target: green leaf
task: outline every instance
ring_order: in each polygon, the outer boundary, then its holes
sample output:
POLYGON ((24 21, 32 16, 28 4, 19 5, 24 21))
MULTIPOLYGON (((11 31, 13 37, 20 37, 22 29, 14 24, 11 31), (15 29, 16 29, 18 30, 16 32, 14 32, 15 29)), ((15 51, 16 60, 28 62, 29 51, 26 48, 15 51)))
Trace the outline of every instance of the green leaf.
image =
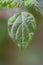
POLYGON ((26 48, 32 39, 33 36, 35 31, 37 28, 36 22, 34 16, 30 13, 26 12, 23 12, 19 13, 15 14, 15 15, 9 19, 8 24, 8 28, 9 26, 8 30, 9 34, 12 39, 17 45, 18 47, 22 48, 26 48), (13 18, 14 17, 14 20, 13 18))

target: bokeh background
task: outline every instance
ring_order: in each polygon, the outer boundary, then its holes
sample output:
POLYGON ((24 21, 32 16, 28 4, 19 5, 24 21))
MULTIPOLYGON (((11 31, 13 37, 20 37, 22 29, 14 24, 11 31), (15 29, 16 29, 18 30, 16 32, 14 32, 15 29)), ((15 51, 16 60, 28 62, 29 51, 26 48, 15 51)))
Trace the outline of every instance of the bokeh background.
MULTIPOLYGON (((37 13, 38 14, 34 14, 38 17, 36 17, 37 19, 37 31, 36 31, 34 36, 28 47, 24 50, 23 51, 19 49, 13 41, 9 38, 6 42, 6 43, 0 50, 0 64, 5 65, 43 65, 43 16, 42 16, 37 13)), ((42 9, 43 7, 43 0, 38 0, 41 5, 42 9)))

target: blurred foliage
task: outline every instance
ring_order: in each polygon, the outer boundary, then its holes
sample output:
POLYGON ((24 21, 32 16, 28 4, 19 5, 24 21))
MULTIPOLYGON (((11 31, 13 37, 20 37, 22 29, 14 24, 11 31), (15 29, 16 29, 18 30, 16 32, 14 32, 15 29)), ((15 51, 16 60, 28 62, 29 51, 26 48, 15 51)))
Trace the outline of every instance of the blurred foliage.
POLYGON ((39 3, 35 0, 0 0, 0 7, 6 7, 11 8, 15 7, 13 8, 17 7, 21 7, 26 6, 34 8, 38 7, 37 8, 39 7, 39 3))

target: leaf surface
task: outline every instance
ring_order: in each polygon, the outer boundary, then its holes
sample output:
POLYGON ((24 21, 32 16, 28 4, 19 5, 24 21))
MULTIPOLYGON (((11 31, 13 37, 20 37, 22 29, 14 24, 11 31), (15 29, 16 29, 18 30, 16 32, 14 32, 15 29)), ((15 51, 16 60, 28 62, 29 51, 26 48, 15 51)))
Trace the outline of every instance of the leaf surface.
POLYGON ((26 48, 31 40, 37 27, 36 24, 36 22, 34 16, 30 13, 24 12, 20 12, 22 13, 18 13, 14 15, 14 16, 10 18, 8 22, 9 27, 8 31, 9 29, 9 34, 13 41, 21 48, 26 48), (15 20, 11 21, 13 17, 15 18, 13 19, 15 20))

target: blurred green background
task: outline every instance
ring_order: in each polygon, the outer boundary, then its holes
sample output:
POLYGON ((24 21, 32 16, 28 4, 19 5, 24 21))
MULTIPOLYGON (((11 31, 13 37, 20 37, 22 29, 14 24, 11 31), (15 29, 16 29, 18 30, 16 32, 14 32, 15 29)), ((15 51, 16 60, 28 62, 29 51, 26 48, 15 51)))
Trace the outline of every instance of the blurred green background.
MULTIPOLYGON (((0 64, 7 65, 43 65, 43 16, 41 16, 41 15, 37 13, 37 14, 34 15, 36 16, 38 23, 37 21, 38 27, 38 28, 31 42, 30 41, 30 45, 23 51, 20 50, 16 45, 17 44, 14 44, 12 40, 9 38, 7 39, 9 40, 6 40, 6 44, 0 49, 0 64)), ((43 0, 37 0, 40 2, 42 9, 43 7, 43 0)), ((6 37, 4 38, 6 39, 6 37)), ((6 21, 7 21, 7 20, 6 19, 6 21)), ((2 23, 2 22, 1 21, 1 23, 2 23)), ((3 23, 4 23, 4 22, 3 21, 3 23)), ((1 24, 0 23, 0 25, 1 25, 1 24)), ((7 27, 6 26, 6 28, 7 28, 7 27)))

